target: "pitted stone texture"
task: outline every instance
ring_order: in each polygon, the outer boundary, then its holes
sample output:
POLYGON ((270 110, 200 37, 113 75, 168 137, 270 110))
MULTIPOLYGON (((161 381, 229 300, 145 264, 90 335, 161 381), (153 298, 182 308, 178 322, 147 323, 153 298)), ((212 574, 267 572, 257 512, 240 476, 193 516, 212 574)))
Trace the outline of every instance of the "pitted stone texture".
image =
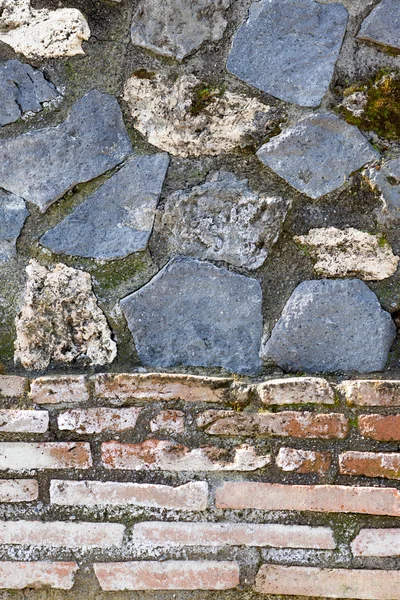
POLYGON ((318 106, 328 89, 345 32, 347 20, 347 11, 342 4, 338 3, 326 5, 314 0, 262 0, 251 5, 248 19, 239 29, 234 38, 227 65, 229 71, 247 83, 282 100, 305 106, 318 106))
POLYGON ((55 10, 44 9, 36 10, 31 7, 31 0, 0 0, 0 40, 13 48, 15 52, 20 53, 29 58, 58 58, 84 54, 82 47, 82 42, 88 40, 90 36, 90 31, 87 21, 79 10, 71 8, 63 8, 55 10))
POLYGON ((182 257, 171 261, 144 287, 120 301, 141 360, 144 364, 155 367, 185 366, 219 366, 238 373, 257 373, 260 366, 259 352, 262 332, 262 316, 261 312, 262 294, 258 281, 215 266, 210 263, 182 257))
POLYGON ((123 122, 122 115, 117 100, 113 97, 94 90, 88 93, 75 104, 65 122, 57 126, 26 133, 15 138, 0 140, 0 187, 5 189, 37 205, 43 213, 49 206, 77 184, 91 180, 122 162, 132 151, 131 143, 123 122))
POLYGON ((362 23, 361 28, 357 36, 360 39, 370 41, 381 45, 386 46, 400 50, 400 5, 398 0, 382 0, 371 12, 362 23))
POLYGON ((36 113, 41 111, 43 103, 53 101, 60 97, 54 85, 45 79, 42 72, 32 67, 17 60, 10 60, 0 66, 0 127, 16 121, 25 113, 36 113))
POLYGON ((213 174, 206 183, 196 186, 189 190, 180 190, 167 197, 162 220, 162 229, 168 232, 171 251, 176 254, 183 254, 209 260, 219 260, 253 270, 263 265, 270 249, 277 240, 291 202, 278 197, 271 197, 263 193, 258 194, 249 189, 248 180, 239 180, 233 173, 220 171, 213 174))
POLYGON ((273 359, 279 366, 288 371, 323 372, 368 372, 384 370, 388 354, 396 333, 396 328, 389 314, 382 310, 375 294, 360 280, 326 280, 304 281, 295 290, 289 299, 265 347, 265 357, 273 359))
POLYGON ((214 42, 220 41, 228 24, 224 15, 232 0, 193 0, 189 3, 185 0, 165 0, 161 3, 157 0, 140 0, 133 17, 131 35, 133 44, 150 50, 158 54, 174 58, 180 61, 186 56, 199 48, 207 40, 214 42))
POLYGON ((7 261, 16 255, 16 243, 27 217, 30 214, 26 207, 23 199, 17 196, 0 189, 0 263, 7 261))
POLYGON ((311 253, 312 257, 317 260, 313 268, 317 274, 328 277, 338 277, 355 276, 367 280, 382 280, 393 275, 396 271, 400 258, 394 255, 389 244, 378 235, 374 235, 352 228, 341 230, 331 227, 310 230, 308 235, 293 237, 296 242, 307 247, 311 253))
POLYGON ((363 174, 368 180, 372 188, 380 193, 381 199, 381 207, 377 212, 378 220, 383 223, 392 224, 398 223, 400 219, 400 158, 395 158, 384 163, 379 168, 373 167, 365 170, 363 174))
POLYGON ((15 345, 15 360, 23 365, 26 369, 44 370, 52 362, 64 364, 78 363, 95 365, 102 365, 112 362, 116 355, 116 344, 111 338, 111 333, 104 315, 98 305, 92 290, 91 277, 86 272, 58 264, 51 270, 39 264, 32 259, 27 268, 28 279, 26 287, 24 304, 16 320, 17 337, 15 345))
POLYGON ((193 111, 193 103, 201 81, 192 75, 180 77, 174 82, 158 74, 151 78, 132 77, 127 81, 124 91, 124 100, 128 103, 136 127, 147 139, 151 144, 176 156, 189 156, 218 155, 225 152, 230 152, 238 147, 246 147, 265 135, 268 127, 272 125, 276 119, 274 111, 269 106, 261 104, 258 100, 228 91, 223 92, 216 90, 209 102, 200 112, 193 111))
POLYGON ((297 190, 314 199, 318 198, 341 187, 350 174, 369 162, 377 159, 379 155, 356 128, 348 124, 331 113, 322 112, 310 115, 294 126, 286 129, 279 135, 274 137, 256 153, 259 159, 297 190))
POLYGON ((145 250, 152 230, 157 205, 169 162, 168 154, 146 155, 132 158, 84 202, 54 228, 46 232, 40 241, 54 253, 102 259, 113 259, 125 257, 132 253, 145 250))

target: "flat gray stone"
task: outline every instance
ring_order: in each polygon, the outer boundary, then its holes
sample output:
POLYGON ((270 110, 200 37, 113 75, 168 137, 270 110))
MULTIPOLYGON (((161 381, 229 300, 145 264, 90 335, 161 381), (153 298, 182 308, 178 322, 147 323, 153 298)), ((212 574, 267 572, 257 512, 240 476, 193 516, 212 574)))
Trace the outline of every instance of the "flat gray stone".
POLYGON ((282 100, 304 106, 318 106, 328 89, 345 32, 348 13, 341 3, 323 4, 314 0, 262 0, 251 5, 248 19, 238 30, 234 38, 226 69, 243 81, 282 100))
POLYGON ((378 168, 372 167, 365 170, 363 174, 366 176, 373 188, 380 193, 381 199, 381 207, 378 211, 378 218, 380 222, 390 224, 397 224, 400 220, 400 158, 395 158, 384 163, 378 168))
POLYGON ((370 13, 363 22, 359 32, 357 38, 397 49, 400 49, 400 5, 399 0, 382 0, 370 13))
POLYGON ((258 281, 215 266, 210 263, 184 257, 180 257, 171 261, 144 287, 123 299, 120 303, 136 345, 139 356, 144 365, 153 367, 196 366, 210 367, 219 366, 234 372, 256 374, 260 367, 259 353, 262 333, 262 292, 258 281))
POLYGON ((27 133, 14 138, 0 140, 0 186, 36 205, 44 212, 54 202, 60 198, 69 190, 79 183, 88 181, 98 176, 122 162, 132 151, 131 143, 123 122, 121 110, 115 98, 95 90, 88 93, 73 106, 66 121, 56 127, 52 127, 27 133))
POLYGON ((142 251, 146 248, 152 230, 156 209, 169 163, 169 156, 165 153, 146 155, 131 158, 122 168, 109 179, 84 202, 55 227, 44 234, 39 242, 55 253, 101 259, 113 259, 125 257, 132 253, 142 251))
POLYGON ((23 199, 3 190, 0 190, 0 262, 7 262, 12 256, 16 255, 16 241, 19 236, 26 219, 30 214, 26 207, 23 199))
POLYGON ((258 158, 265 164, 296 189, 314 199, 318 198, 342 186, 350 174, 369 162, 379 158, 379 154, 369 143, 357 128, 348 124, 333 114, 322 112, 308 116, 293 127, 288 128, 278 135, 274 137, 257 152, 258 158))
POLYGON ((42 72, 32 67, 17 60, 10 60, 5 63, 0 65, 0 127, 16 121, 24 114, 29 112, 36 113, 42 111, 42 104, 56 99, 60 97, 54 85, 50 82, 46 80, 42 72))
POLYGON ((282 368, 289 371, 320 372, 371 372, 383 370, 387 361, 388 353, 396 334, 396 328, 390 315, 382 309, 376 296, 365 283, 357 279, 341 280, 322 279, 317 281, 304 281, 295 290, 289 299, 263 350, 263 357, 272 359, 282 368))

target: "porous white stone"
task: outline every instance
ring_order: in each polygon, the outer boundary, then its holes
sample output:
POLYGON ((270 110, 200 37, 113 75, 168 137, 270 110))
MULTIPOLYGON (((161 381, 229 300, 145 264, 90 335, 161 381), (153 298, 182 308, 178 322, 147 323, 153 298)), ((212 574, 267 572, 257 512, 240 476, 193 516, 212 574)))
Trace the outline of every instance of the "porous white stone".
POLYGON ((400 216, 400 158, 396 158, 386 162, 379 166, 366 169, 363 174, 368 180, 373 189, 380 193, 381 205, 377 212, 378 220, 383 223, 394 224, 399 222, 400 216))
POLYGON ((382 0, 373 9, 363 22, 357 37, 360 39, 370 41, 382 45, 400 50, 400 4, 398 0, 382 0))

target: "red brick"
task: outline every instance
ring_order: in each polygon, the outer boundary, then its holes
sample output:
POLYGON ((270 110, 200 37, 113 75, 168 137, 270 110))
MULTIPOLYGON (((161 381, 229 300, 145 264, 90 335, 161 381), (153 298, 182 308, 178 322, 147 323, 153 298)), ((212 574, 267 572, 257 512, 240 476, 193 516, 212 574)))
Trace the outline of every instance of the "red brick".
POLYGON ((375 528, 377 529, 362 529, 353 541, 351 545, 353 555, 358 556, 381 557, 400 556, 400 528, 384 529, 375 528))
POLYGON ((379 515, 400 516, 400 494, 399 490, 392 488, 358 487, 335 485, 294 485, 272 484, 256 482, 226 482, 216 491, 216 507, 221 508, 246 509, 251 508, 270 511, 275 510, 284 510, 372 514, 379 515))
POLYGON ((256 577, 255 590, 261 594, 299 596, 327 598, 374 600, 400 600, 400 571, 394 571, 355 569, 325 569, 314 567, 306 567, 271 565, 262 565, 256 577))
POLYGON ((239 567, 236 562, 220 561, 175 561, 170 560, 162 562, 144 561, 117 563, 98 563, 93 566, 101 587, 105 591, 144 590, 223 590, 235 588, 239 583, 239 567))
POLYGON ((33 479, 11 479, 7 480, 0 480, 0 502, 28 502, 36 500, 38 497, 38 482, 33 479))
POLYGON ((256 390, 263 404, 268 405, 318 404, 334 404, 335 400, 333 389, 325 379, 314 377, 293 377, 270 380, 257 385, 256 390))
POLYGON ((89 443, 71 442, 48 442, 38 443, 16 442, 2 442, 0 445, 0 470, 24 471, 38 469, 86 469, 92 466, 90 447, 89 443))
POLYGON ((26 390, 28 383, 27 379, 23 377, 16 376, 0 375, 0 397, 9 398, 17 398, 23 395, 26 390))
POLYGON ((400 414, 387 416, 376 414, 370 414, 366 415, 360 415, 358 418, 358 426, 360 434, 364 437, 370 438, 379 441, 400 441, 400 414))
POLYGON ((165 431, 174 434, 181 434, 185 432, 185 416, 182 411, 174 410, 163 410, 158 413, 150 422, 150 428, 152 432, 165 431))
POLYGON ((363 475, 369 477, 378 477, 392 479, 400 479, 400 453, 384 453, 366 452, 350 451, 344 453, 339 456, 339 461, 340 473, 344 475, 354 475, 358 476, 363 475))
POLYGON ((263 467, 270 462, 270 454, 258 456, 252 446, 244 445, 236 448, 234 456, 230 460, 226 451, 217 447, 207 446, 191 450, 185 446, 169 441, 152 439, 138 444, 124 444, 114 441, 102 443, 102 460, 105 467, 109 469, 185 471, 252 471, 263 467))
POLYGON ((10 410, 4 409, 0 411, 0 432, 21 433, 43 433, 47 431, 49 422, 49 415, 47 411, 23 410, 10 410))
POLYGON ((38 378, 32 381, 31 385, 30 398, 35 404, 78 404, 87 402, 89 399, 89 394, 87 386, 86 377, 82 375, 73 376, 68 374, 67 376, 46 376, 38 378))
POLYGON ((285 447, 280 449, 276 459, 276 463, 279 468, 286 472, 307 473, 324 473, 329 469, 331 462, 331 457, 329 452, 319 452, 285 447))
POLYGON ((73 587, 75 574, 78 569, 78 565, 74 562, 27 562, 9 561, 7 562, 0 562, 0 589, 18 590, 28 588, 38 589, 43 588, 48 588, 68 590, 73 587))
POLYGON ((349 405, 368 406, 378 406, 391 407, 400 406, 400 380, 356 380, 352 381, 344 381, 337 388, 344 394, 349 405))
POLYGON ((134 407, 118 409, 114 408, 102 408, 81 409, 73 409, 60 413, 58 417, 58 428, 61 430, 69 430, 81 434, 90 434, 106 432, 116 432, 123 431, 135 428, 137 420, 142 408, 138 407, 134 407))

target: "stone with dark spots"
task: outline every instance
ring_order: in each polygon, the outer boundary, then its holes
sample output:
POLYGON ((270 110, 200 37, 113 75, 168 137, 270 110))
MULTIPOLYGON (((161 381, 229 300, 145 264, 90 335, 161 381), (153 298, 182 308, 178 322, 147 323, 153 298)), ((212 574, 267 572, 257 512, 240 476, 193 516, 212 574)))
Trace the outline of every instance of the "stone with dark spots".
POLYGON ((0 190, 0 263, 7 261, 16 254, 16 241, 19 236, 25 221, 29 213, 26 207, 23 199, 16 196, 3 190, 0 190))
POLYGON ((398 0, 382 0, 370 13, 363 22, 357 37, 360 39, 376 43, 385 46, 400 50, 400 4, 398 0))

